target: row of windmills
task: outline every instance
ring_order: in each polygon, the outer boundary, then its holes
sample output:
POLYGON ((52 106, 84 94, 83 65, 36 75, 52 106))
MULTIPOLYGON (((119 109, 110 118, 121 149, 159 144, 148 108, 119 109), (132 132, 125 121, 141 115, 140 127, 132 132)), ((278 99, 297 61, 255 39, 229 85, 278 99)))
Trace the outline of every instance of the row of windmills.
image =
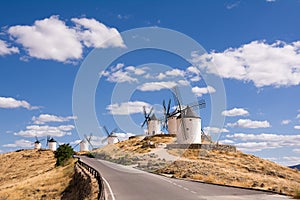
MULTIPOLYGON (((47 136, 46 146, 47 146, 49 150, 55 151, 57 147, 57 143, 59 143, 52 137, 51 139, 50 136, 47 136)), ((36 138, 36 141, 34 143, 34 148, 37 149, 41 149, 42 146, 41 141, 45 140, 44 139, 40 140, 36 137, 38 136, 34 137, 36 138)))
POLYGON ((161 132, 162 127, 167 130, 169 134, 176 135, 177 139, 177 143, 182 144, 201 144, 204 139, 210 139, 203 131, 201 127, 201 118, 194 110, 195 107, 201 108, 205 108, 206 104, 204 100, 199 101, 193 104, 183 106, 181 102, 181 98, 178 90, 175 87, 174 92, 174 96, 175 104, 176 108, 171 112, 171 100, 169 100, 167 107, 164 100, 163 103, 164 113, 164 117, 162 120, 158 119, 154 113, 152 113, 153 109, 152 107, 147 114, 146 109, 144 106, 143 109, 145 119, 142 125, 142 127, 147 123, 147 128, 146 135, 150 136, 163 133, 161 132))

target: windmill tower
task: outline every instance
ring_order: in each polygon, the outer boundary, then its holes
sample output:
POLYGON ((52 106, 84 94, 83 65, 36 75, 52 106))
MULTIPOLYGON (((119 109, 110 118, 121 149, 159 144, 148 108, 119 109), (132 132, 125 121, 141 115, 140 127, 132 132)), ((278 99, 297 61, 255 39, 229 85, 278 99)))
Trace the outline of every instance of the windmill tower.
POLYGON ((86 147, 85 145, 84 149, 87 149, 85 148, 89 149, 89 145, 93 151, 94 148, 91 141, 92 137, 92 133, 91 132, 89 138, 88 136, 84 134, 85 139, 85 143, 86 142, 90 145, 85 144, 88 146, 86 147))
POLYGON ((166 100, 163 100, 164 116, 164 125, 163 123, 164 128, 168 131, 169 134, 177 134, 177 118, 179 114, 175 109, 171 114, 170 112, 171 98, 168 103, 168 105, 166 108, 165 101, 166 100))
MULTIPOLYGON (((184 108, 183 109, 180 92, 176 86, 173 90, 174 98, 177 107, 175 111, 171 114, 170 114, 168 119, 169 119, 177 114, 180 114, 176 117, 177 135, 177 143, 182 144, 201 144, 201 118, 198 114, 197 115, 193 109, 193 107, 205 108, 206 104, 204 100, 199 101, 193 104, 188 105, 184 108)), ((174 127, 171 127, 173 132, 174 127)), ((175 124, 172 120, 171 122, 175 124)))
POLYGON ((56 151, 57 145, 56 147, 57 142, 58 141, 54 140, 53 136, 51 139, 48 135, 47 137, 47 142, 46 146, 48 146, 48 148, 52 151, 56 151))
POLYGON ((153 112, 153 114, 152 115, 153 107, 151 108, 149 113, 147 114, 145 106, 143 106, 143 110, 145 119, 142 125, 142 128, 146 123, 147 125, 147 135, 151 136, 152 135, 160 134, 161 132, 161 125, 160 121, 153 112))
POLYGON ((89 151, 89 147, 88 143, 86 139, 84 139, 82 140, 73 147, 74 150, 79 144, 80 146, 80 151, 79 149, 80 152, 89 151))
POLYGON ((108 144, 114 144, 119 142, 119 140, 116 134, 115 135, 115 131, 117 131, 117 129, 116 127, 113 131, 109 132, 106 127, 107 126, 102 127, 104 128, 105 132, 107 135, 107 137, 106 138, 102 140, 102 144, 103 143, 107 140, 108 144))
POLYGON ((40 140, 36 137, 38 136, 35 136, 36 140, 34 143, 34 149, 41 149, 41 145, 42 147, 41 142, 42 141, 45 139, 40 140))

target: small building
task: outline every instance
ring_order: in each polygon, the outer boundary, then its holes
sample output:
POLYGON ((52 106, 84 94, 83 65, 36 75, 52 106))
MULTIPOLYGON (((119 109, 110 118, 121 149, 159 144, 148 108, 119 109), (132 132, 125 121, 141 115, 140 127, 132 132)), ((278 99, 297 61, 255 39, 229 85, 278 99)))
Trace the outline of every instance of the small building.
POLYGON ((180 144, 201 144, 201 119, 199 115, 195 113, 195 112, 191 107, 187 106, 187 108, 183 110, 179 116, 177 118, 177 122, 176 120, 177 126, 177 143, 180 144))
POLYGON ((48 148, 53 151, 56 151, 56 147, 57 143, 56 140, 55 140, 52 138, 48 140, 48 148))
POLYGON ((89 146, 88 142, 84 139, 80 142, 80 150, 81 152, 88 151, 89 151, 89 146))
POLYGON ((41 142, 37 141, 35 142, 34 143, 34 149, 41 149, 41 142))
POLYGON ((148 127, 148 131, 147 135, 152 136, 152 135, 161 134, 161 123, 159 119, 157 118, 155 114, 153 114, 149 119, 147 122, 148 127))
POLYGON ((116 136, 115 133, 110 134, 107 138, 108 145, 109 144, 114 144, 119 142, 119 138, 118 140, 117 134, 116 136))

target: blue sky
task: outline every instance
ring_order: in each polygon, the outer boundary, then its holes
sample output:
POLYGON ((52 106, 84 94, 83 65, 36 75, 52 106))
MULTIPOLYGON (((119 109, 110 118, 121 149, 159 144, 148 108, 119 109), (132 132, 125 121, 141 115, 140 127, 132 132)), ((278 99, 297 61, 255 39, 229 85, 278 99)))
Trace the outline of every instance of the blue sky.
MULTIPOLYGON (((179 32, 196 41, 205 49, 207 53, 199 54, 190 51, 191 59, 187 61, 171 53, 152 49, 145 49, 128 53, 111 62, 109 66, 99 66, 99 70, 94 75, 100 79, 95 93, 95 112, 100 126, 106 125, 110 131, 118 126, 121 137, 144 132, 139 126, 143 122, 142 106, 155 107, 157 115, 161 116, 161 101, 173 97, 169 89, 176 84, 180 86, 184 103, 191 103, 198 99, 205 99, 207 107, 201 110, 202 128, 213 135, 221 135, 220 142, 236 145, 240 150, 286 165, 296 164, 300 163, 300 108, 299 104, 300 64, 300 2, 277 0, 272 1, 260 0, 250 1, 133 1, 129 2, 121 1, 58 1, 19 1, 1 2, 0 11, 0 133, 0 153, 23 148, 31 148, 36 136, 43 138, 50 134, 59 141, 76 143, 83 136, 76 130, 72 105, 73 87, 79 70, 89 58, 88 55, 96 48, 104 51, 112 49, 124 49, 128 46, 122 32, 143 27, 165 28, 179 32), (219 128, 209 123, 212 116, 212 98, 220 93, 220 88, 206 83, 202 71, 223 81, 226 98, 226 107, 216 114, 225 118, 224 125, 219 128), (122 95, 128 95, 127 88, 130 93, 128 101, 122 100, 122 95), (107 41, 112 35, 116 37, 107 41)), ((94 131, 96 146, 103 136, 103 128, 94 131)), ((175 40, 173 44, 185 46, 175 40)), ((102 57, 99 53, 99 64, 102 57)))

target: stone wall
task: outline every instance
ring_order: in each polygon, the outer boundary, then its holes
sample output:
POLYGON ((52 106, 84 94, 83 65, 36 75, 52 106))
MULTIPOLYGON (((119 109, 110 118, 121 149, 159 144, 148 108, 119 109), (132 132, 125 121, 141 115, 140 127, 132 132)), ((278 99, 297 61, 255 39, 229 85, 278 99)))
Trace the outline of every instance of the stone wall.
POLYGON ((230 152, 236 152, 236 147, 231 145, 213 144, 168 144, 167 147, 167 149, 197 149, 212 150, 216 150, 230 152))

